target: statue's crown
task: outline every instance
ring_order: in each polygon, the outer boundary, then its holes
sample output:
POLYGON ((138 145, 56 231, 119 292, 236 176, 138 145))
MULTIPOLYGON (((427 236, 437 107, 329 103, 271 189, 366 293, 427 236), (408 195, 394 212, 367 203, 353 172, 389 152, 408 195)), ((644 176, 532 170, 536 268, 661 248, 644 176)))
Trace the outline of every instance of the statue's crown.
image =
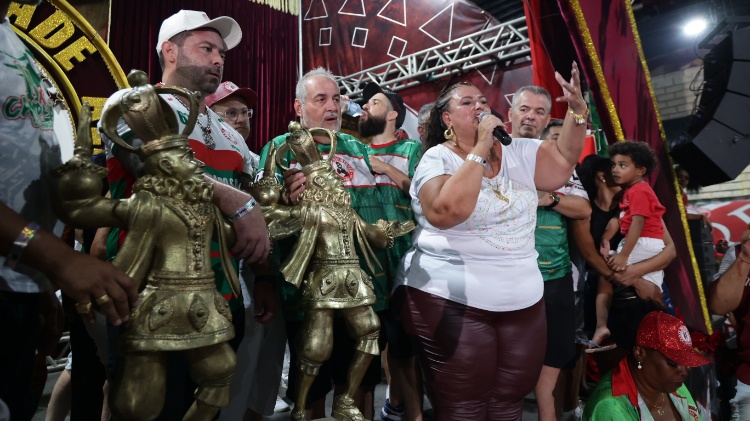
POLYGON ((286 139, 286 143, 293 153, 298 163, 302 166, 302 170, 306 175, 322 169, 331 169, 330 161, 336 152, 337 140, 337 134, 333 131, 321 128, 314 128, 308 129, 304 128, 297 122, 290 122, 288 127, 290 134, 286 139), (314 135, 324 135, 330 138, 331 142, 331 147, 328 160, 324 160, 321 155, 314 140, 314 135))
POLYGON ((133 70, 128 76, 128 80, 132 88, 120 90, 109 98, 102 112, 101 121, 101 129, 113 142, 129 150, 147 155, 162 150, 189 145, 187 136, 193 131, 198 115, 198 94, 182 88, 150 85, 144 72, 133 70), (177 118, 169 105, 160 95, 165 93, 182 96, 189 100, 189 113, 184 130, 180 134, 177 118), (118 133, 117 127, 121 117, 138 138, 144 142, 140 148, 135 148, 122 139, 118 133))

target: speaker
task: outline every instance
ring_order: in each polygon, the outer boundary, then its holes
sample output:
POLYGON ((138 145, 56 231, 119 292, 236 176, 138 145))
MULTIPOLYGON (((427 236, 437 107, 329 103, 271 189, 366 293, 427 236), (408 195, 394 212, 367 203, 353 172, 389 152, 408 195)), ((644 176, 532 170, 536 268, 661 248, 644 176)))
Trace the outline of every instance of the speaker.
POLYGON ((696 259, 704 282, 710 282, 717 271, 717 262, 715 256, 715 248, 712 242, 713 237, 710 228, 703 225, 702 220, 688 220, 688 224, 690 231, 691 240, 696 259))
POLYGON ((714 47, 704 58, 704 84, 699 104, 686 133, 679 137, 680 142, 673 147, 671 153, 673 159, 689 172, 692 180, 701 186, 707 186, 735 179, 750 163, 750 76, 750 27, 730 31, 727 37, 714 47))

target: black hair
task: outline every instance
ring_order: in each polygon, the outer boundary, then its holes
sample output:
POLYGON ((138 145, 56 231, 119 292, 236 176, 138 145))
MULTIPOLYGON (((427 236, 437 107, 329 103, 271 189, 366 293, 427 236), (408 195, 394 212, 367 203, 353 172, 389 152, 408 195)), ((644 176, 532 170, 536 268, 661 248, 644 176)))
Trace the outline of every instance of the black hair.
POLYGON ((614 157, 617 154, 630 157, 636 167, 646 169, 644 177, 649 175, 654 169, 656 167, 657 161, 654 151, 645 143, 636 141, 623 141, 610 145, 608 150, 610 157, 614 157))
POLYGON ((561 119, 554 119, 550 121, 550 122, 545 128, 542 132, 540 136, 540 139, 544 140, 545 138, 549 133, 551 128, 554 127, 561 127, 565 121, 561 119))
MULTIPOLYGON (((700 192, 701 188, 701 186, 692 178, 694 177, 690 177, 690 179, 686 188, 687 188, 688 192, 695 193, 696 193, 700 192)), ((674 170, 675 172, 675 176, 678 177, 678 173, 679 171, 683 171, 689 175, 687 176, 690 176, 690 172, 686 169, 685 168, 678 165, 679 166, 676 166, 674 170)))
MULTIPOLYGON (((184 42, 191 33, 191 31, 183 31, 173 36, 173 37, 168 40, 181 48, 184 46, 184 42)), ((163 71, 165 68, 165 61, 163 53, 160 48, 158 53, 158 57, 159 63, 163 71)))
POLYGON ((611 171, 611 161, 609 158, 594 154, 585 157, 578 169, 576 170, 580 180, 589 197, 589 200, 592 201, 596 199, 598 190, 596 186, 597 178, 596 174, 599 172, 607 173, 611 171))
POLYGON ((445 125, 442 120, 442 113, 449 109, 451 96, 452 92, 462 86, 475 86, 470 83, 463 81, 445 87, 437 98, 434 103, 434 107, 430 115, 426 128, 426 132, 425 141, 423 145, 425 151, 445 141, 443 134, 446 129, 445 125))

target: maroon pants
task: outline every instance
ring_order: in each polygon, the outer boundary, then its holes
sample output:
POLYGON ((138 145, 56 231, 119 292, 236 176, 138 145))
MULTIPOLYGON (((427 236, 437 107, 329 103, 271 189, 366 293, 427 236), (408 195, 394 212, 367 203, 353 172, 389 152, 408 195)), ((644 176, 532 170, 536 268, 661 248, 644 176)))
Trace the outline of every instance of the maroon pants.
POLYGON ((524 397, 532 391, 538 379, 545 356, 546 328, 545 308, 543 300, 525 309, 507 312, 493 312, 470 307, 409 287, 399 287, 393 301, 401 304, 401 316, 407 333, 415 336, 422 365, 434 399, 433 405, 437 421, 521 420, 524 397))

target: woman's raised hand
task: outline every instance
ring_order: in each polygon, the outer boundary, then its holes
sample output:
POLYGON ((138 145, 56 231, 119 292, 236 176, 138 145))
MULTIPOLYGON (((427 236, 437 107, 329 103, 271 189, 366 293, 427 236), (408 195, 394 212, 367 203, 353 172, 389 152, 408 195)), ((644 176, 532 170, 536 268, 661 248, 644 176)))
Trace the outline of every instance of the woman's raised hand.
POLYGON ((562 88, 564 95, 555 99, 558 102, 567 102, 570 109, 577 114, 585 113, 587 106, 582 96, 580 84, 580 74, 576 61, 572 63, 571 77, 570 82, 565 81, 563 77, 557 72, 555 72, 555 78, 562 88))

